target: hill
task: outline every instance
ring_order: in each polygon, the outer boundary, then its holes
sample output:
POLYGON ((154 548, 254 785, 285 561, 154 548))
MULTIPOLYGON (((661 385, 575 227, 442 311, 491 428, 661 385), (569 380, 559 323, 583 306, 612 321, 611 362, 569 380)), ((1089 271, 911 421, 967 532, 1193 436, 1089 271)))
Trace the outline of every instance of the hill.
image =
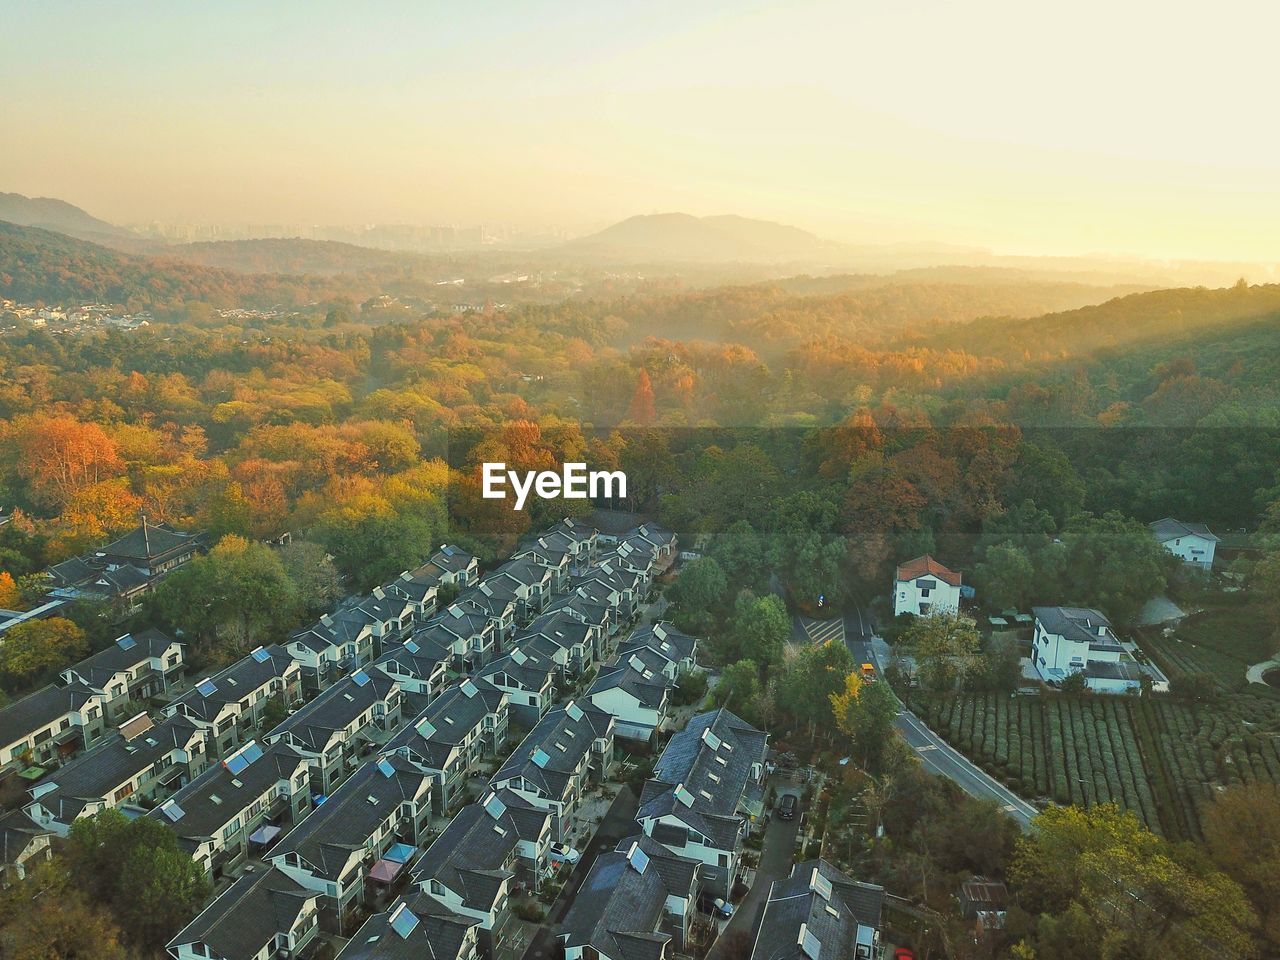
POLYGON ((572 241, 560 249, 566 254, 607 259, 627 259, 682 260, 702 262, 729 261, 793 261, 829 257, 841 251, 839 246, 793 226, 729 215, 700 218, 683 213, 633 216, 594 234, 572 241))
POLYGON ((168 312, 180 311, 186 301, 202 301, 215 306, 289 307, 340 296, 368 295, 367 291, 326 278, 239 274, 158 257, 136 256, 49 230, 0 222, 0 296, 24 302, 100 302, 168 312))
POLYGON ((78 207, 59 199, 38 197, 34 198, 15 193, 0 193, 0 220, 19 225, 36 227, 87 239, 106 237, 126 237, 131 236, 127 230, 95 217, 78 207))

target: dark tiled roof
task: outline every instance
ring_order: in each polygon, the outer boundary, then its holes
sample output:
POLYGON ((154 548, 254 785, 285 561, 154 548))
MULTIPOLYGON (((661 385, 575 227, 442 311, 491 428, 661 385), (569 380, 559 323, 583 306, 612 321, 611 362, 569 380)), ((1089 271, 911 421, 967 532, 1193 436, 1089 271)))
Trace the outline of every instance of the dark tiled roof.
POLYGON ((388 743, 387 749, 406 749, 426 760, 435 769, 443 769, 454 749, 461 744, 471 731, 482 725, 485 716, 499 711, 504 694, 486 682, 468 680, 447 688, 388 743), (468 697, 467 689, 475 691, 468 697))
POLYGON ((345 729, 377 703, 386 701, 398 689, 398 682, 379 670, 361 674, 369 679, 366 683, 357 682, 356 675, 344 677, 313 700, 303 706, 270 731, 269 735, 273 740, 287 735, 310 750, 324 750, 334 731, 345 729))
POLYGON ((664 663, 651 651, 641 648, 602 667, 590 690, 591 695, 607 690, 618 688, 630 694, 643 705, 651 709, 658 709, 665 699, 671 683, 663 672, 664 663))
POLYGON ((531 782, 552 798, 561 796, 571 776, 591 749, 596 738, 608 736, 613 717, 589 702, 565 704, 552 710, 539 721, 493 777, 493 782, 504 782, 520 776, 531 782), (533 757, 539 753, 547 758, 540 765, 533 757))
POLYGON ((541 810, 541 824, 532 836, 525 833, 532 824, 527 809, 518 815, 503 802, 502 807, 481 801, 463 807, 418 861, 413 872, 414 881, 422 885, 436 880, 459 896, 468 909, 487 912, 493 908, 505 881, 514 876, 509 866, 517 852, 519 841, 535 839, 549 822, 550 813, 541 810))
POLYGON ((796 865, 791 876, 773 883, 760 922, 751 960, 841 960, 854 956, 859 924, 872 929, 878 928, 885 893, 882 887, 853 881, 826 861, 812 860, 796 865), (818 948, 816 958, 804 951, 805 933, 818 948))
POLYGON ((80 681, 63 686, 46 686, 0 710, 0 745, 12 744, 72 713, 79 712, 90 700, 101 699, 99 694, 80 681))
POLYGON ((638 647, 643 646, 653 650, 665 658, 676 662, 693 658, 697 643, 697 639, 676 629, 672 624, 665 622, 660 622, 655 624, 639 626, 619 648, 620 656, 638 647))
POLYGON ((669 936, 659 933, 668 896, 690 898, 696 882, 697 863, 678 857, 650 838, 638 836, 621 841, 616 850, 600 855, 593 864, 561 926, 561 932, 567 946, 592 946, 604 956, 621 960, 657 960, 670 940, 669 936), (628 856, 634 847, 644 854, 642 858, 628 856))
POLYGON ((1118 650, 1123 648, 1112 638, 1110 621, 1099 611, 1089 608, 1057 607, 1034 607, 1032 612, 1048 633, 1060 636, 1075 642, 1086 642, 1096 649, 1118 650), (1105 636, 1098 633, 1098 627, 1106 627, 1105 636))
POLYGON ((518 640, 512 652, 492 661, 481 669, 477 675, 501 686, 517 686, 526 690, 537 692, 549 688, 557 668, 553 661, 535 652, 531 647, 526 649, 518 640), (500 682, 503 674, 512 682, 500 682))
POLYGON ((1187 536, 1198 536, 1215 543, 1220 539, 1210 531, 1206 524, 1195 522, 1186 522, 1167 517, 1149 524, 1150 529, 1157 540, 1162 543, 1171 540, 1187 536))
POLYGON ((172 552, 179 552, 199 541, 201 535, 178 531, 167 524, 145 523, 139 527, 95 552, 114 557, 127 558, 144 562, 160 558, 172 552))
POLYGON ((445 906, 424 893, 414 893, 406 898, 395 901, 387 911, 373 915, 364 923, 338 956, 337 960, 456 960, 463 956, 470 929, 480 926, 480 921, 453 913, 445 906), (417 922, 413 923, 400 910, 403 905, 417 922), (408 929, 407 935, 403 935, 395 928, 408 929), (392 917, 398 918, 393 926, 392 917))
POLYGON ((118 673, 136 668, 153 658, 162 658, 166 650, 177 641, 157 629, 148 629, 135 634, 126 634, 110 645, 67 669, 86 681, 95 684, 105 683, 118 673))
MULTIPOLYGON (((271 785, 281 780, 290 780, 306 762, 300 753, 284 743, 276 743, 265 748, 262 756, 250 763, 238 773, 232 773, 227 766, 229 760, 213 766, 175 793, 171 799, 147 814, 176 831, 181 840, 194 844, 214 836, 225 824, 239 815, 244 808, 267 792, 271 785), (183 813, 175 821, 165 810, 172 810, 171 803, 183 813)), ((254 746, 252 742, 241 749, 247 750, 254 746)))
POLYGON ((31 790, 33 797, 60 822, 70 824, 90 803, 108 800, 117 788, 174 750, 185 750, 193 737, 202 736, 194 722, 180 715, 175 715, 129 739, 118 733, 112 733, 88 752, 64 765, 31 790))
POLYGON ((52 831, 44 828, 37 824, 21 811, 12 811, 0 817, 0 864, 7 865, 15 864, 26 852, 29 846, 39 837, 51 835, 52 831))
POLYGON ((276 935, 290 930, 310 903, 314 902, 321 894, 306 889, 280 871, 273 868, 243 874, 208 906, 169 943, 169 947, 198 942, 206 943, 219 957, 241 958, 254 956, 273 941, 276 935))
POLYGON ((212 677, 214 689, 207 693, 202 692, 200 683, 175 699, 171 705, 185 707, 188 713, 204 720, 213 720, 225 704, 240 702, 272 679, 283 677, 296 667, 296 663, 283 646, 273 645, 264 649, 264 659, 260 660, 252 655, 243 658, 212 677))
POLYGON ((378 761, 364 764, 323 802, 272 848, 269 855, 272 861, 294 852, 311 865, 319 876, 335 881, 339 879, 353 852, 362 851, 381 824, 398 815, 401 801, 425 798, 424 788, 431 778, 403 758, 390 754, 378 761))

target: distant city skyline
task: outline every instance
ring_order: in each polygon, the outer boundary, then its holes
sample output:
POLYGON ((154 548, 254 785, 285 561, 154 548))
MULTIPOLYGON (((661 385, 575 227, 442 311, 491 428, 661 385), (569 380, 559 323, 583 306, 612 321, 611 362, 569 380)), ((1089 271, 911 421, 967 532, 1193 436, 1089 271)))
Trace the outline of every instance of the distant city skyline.
POLYGON ((1271 40, 1280 28, 1280 8, 1255 0, 1227 0, 1214 7, 1083 0, 1067 10, 1004 0, 846 4, 835 0, 569 3, 273 3, 64 3, 25 6, 0 43, 0 122, 9 145, 0 154, 0 190, 64 199, 116 224, 507 224, 580 236, 638 212, 737 213, 798 226, 824 237, 853 243, 948 242, 1012 253, 1112 253, 1280 261, 1280 135, 1266 119, 1272 111, 1271 40))

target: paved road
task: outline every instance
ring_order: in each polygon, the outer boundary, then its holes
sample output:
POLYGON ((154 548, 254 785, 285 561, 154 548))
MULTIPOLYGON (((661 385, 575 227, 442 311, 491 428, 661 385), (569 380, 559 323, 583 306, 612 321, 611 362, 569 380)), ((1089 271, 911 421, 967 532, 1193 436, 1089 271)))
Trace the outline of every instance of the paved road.
MULTIPOLYGON (((904 708, 899 713, 895 724, 906 741, 930 771, 950 779, 975 798, 993 800, 1026 831, 1038 810, 981 770, 951 747, 912 712, 904 708)), ((876 663, 877 672, 882 672, 883 666, 873 644, 874 628, 869 617, 857 603, 851 603, 842 621, 827 621, 841 624, 840 631, 856 663, 876 663)), ((797 629, 813 638, 809 620, 798 618, 797 629)))
MULTIPOLYGON (((757 924, 773 882, 790 875, 795 851, 795 845, 801 820, 784 821, 771 817, 765 832, 759 865, 751 889, 735 909, 734 913, 708 953, 707 960, 719 960, 723 946, 734 932, 742 931, 754 937, 757 924)), ((799 793, 798 788, 779 788, 779 793, 799 793)))

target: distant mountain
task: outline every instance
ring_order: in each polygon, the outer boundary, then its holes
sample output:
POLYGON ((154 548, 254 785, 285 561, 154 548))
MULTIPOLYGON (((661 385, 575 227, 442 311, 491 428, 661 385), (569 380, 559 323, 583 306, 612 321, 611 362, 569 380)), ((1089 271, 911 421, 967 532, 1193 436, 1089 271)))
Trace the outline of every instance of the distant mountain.
POLYGON ((129 231, 93 216, 77 206, 55 198, 34 198, 15 193, 0 193, 0 220, 23 226, 36 227, 90 240, 108 237, 129 237, 129 231))
POLYGON ((594 234, 569 242, 560 249, 566 254, 603 259, 716 262, 721 261, 798 261, 828 258, 841 252, 839 245, 792 226, 730 215, 702 217, 681 213, 633 216, 594 234))
POLYGON ((376 285, 333 277, 242 274, 158 256, 138 256, 60 233, 0 221, 0 296, 23 302, 79 303, 90 302, 128 305, 171 313, 179 312, 188 301, 200 301, 216 306, 290 307, 345 296, 361 299, 377 292, 376 285))

